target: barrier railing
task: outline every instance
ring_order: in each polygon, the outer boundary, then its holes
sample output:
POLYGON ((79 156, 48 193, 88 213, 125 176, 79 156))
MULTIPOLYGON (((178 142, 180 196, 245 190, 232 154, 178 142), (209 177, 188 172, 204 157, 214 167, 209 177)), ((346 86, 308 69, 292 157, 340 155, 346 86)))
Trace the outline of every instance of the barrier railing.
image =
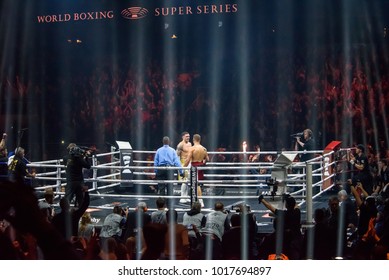
MULTIPOLYGON (((133 166, 120 166, 119 151, 93 155, 91 171, 86 172, 85 182, 90 185, 91 195, 104 193, 111 196, 122 197, 126 188, 120 188, 121 183, 131 183, 137 186, 150 188, 160 183, 172 183, 178 190, 182 183, 190 185, 190 177, 183 180, 155 180, 155 169, 168 169, 179 170, 175 167, 154 167, 152 159, 155 151, 143 151, 133 150, 134 157, 133 166), (134 173, 134 180, 123 180, 120 176, 120 170, 129 169, 134 173)), ((242 162, 210 162, 203 166, 198 166, 197 170, 204 172, 204 180, 199 180, 198 184, 202 185, 203 191, 202 199, 236 198, 236 195, 228 195, 228 193, 217 195, 218 188, 231 189, 229 190, 240 189, 240 199, 256 198, 261 191, 266 194, 270 189, 269 182, 272 178, 272 172, 275 167, 274 161, 242 162)), ((299 204, 306 203, 307 177, 306 170, 307 164, 312 165, 312 188, 317 188, 318 192, 311 198, 314 199, 324 191, 321 187, 325 181, 332 181, 328 184, 332 187, 336 173, 323 176, 330 169, 336 169, 336 161, 331 162, 325 161, 332 152, 325 154, 321 151, 311 151, 316 157, 306 162, 293 161, 287 168, 286 191, 293 196, 301 198, 299 204)), ((62 159, 29 163, 28 168, 34 168, 37 174, 35 180, 37 190, 42 190, 47 187, 53 187, 57 194, 62 195, 66 185, 65 170, 62 159)), ((247 160, 250 154, 259 154, 255 152, 230 152, 210 151, 209 155, 229 154, 235 156, 243 155, 243 160, 247 160)), ((159 195, 145 191, 141 193, 128 193, 123 196, 130 198, 136 198, 140 196, 158 197, 159 195)), ((260 155, 279 155, 279 152, 271 151, 259 152, 260 155)), ((186 166, 183 170, 190 170, 186 166)), ((299 152, 292 151, 290 153, 297 153, 299 152)))

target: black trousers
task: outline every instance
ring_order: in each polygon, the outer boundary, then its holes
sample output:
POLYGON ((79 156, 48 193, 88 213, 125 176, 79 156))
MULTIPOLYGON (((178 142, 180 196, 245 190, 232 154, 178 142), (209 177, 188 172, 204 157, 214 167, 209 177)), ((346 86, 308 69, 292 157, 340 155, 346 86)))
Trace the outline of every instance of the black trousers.
POLYGON ((79 206, 82 204, 83 196, 83 190, 84 182, 82 181, 68 181, 65 190, 65 197, 69 202, 70 204, 73 199, 74 195, 76 197, 74 206, 79 206))
MULTIPOLYGON (((167 195, 172 196, 173 194, 173 183, 158 183, 158 193, 162 195, 167 195)), ((174 180, 174 170, 161 170, 163 169, 157 171, 156 178, 158 180, 174 180)))

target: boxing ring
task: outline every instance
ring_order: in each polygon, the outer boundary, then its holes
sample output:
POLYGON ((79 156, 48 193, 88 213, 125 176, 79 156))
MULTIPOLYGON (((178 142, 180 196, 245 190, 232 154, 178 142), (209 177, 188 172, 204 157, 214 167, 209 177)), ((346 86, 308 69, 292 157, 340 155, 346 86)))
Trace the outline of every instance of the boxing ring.
MULTIPOLYGON (((312 151, 314 158, 306 162, 294 161, 299 152, 291 151, 278 152, 274 151, 248 152, 218 151, 209 151, 210 161, 203 166, 183 168, 188 175, 184 179, 176 180, 159 181, 155 179, 155 169, 172 169, 179 171, 177 167, 153 167, 154 151, 131 150, 131 154, 125 154, 119 149, 112 147, 111 152, 96 154, 91 157, 92 165, 91 170, 85 170, 85 181, 89 188, 91 203, 89 208, 91 215, 100 216, 94 220, 98 223, 109 213, 116 204, 134 210, 139 201, 145 201, 150 212, 156 210, 155 201, 159 196, 164 196, 179 213, 189 210, 193 201, 201 198, 204 202, 203 212, 211 211, 216 201, 222 201, 227 211, 234 212, 237 205, 246 204, 255 215, 260 226, 266 226, 272 223, 268 216, 268 210, 258 203, 258 195, 262 194, 277 208, 283 208, 282 198, 287 193, 295 198, 302 211, 306 216, 305 221, 310 224, 315 202, 336 184, 337 154, 341 150, 325 152, 322 150, 312 151), (156 194, 155 189, 158 183, 169 183, 173 185, 173 196, 156 194), (272 161, 247 162, 252 154, 258 154, 261 156, 270 155, 275 159, 272 161), (189 188, 189 193, 186 197, 181 195, 181 186, 184 182, 189 188), (201 169, 204 173, 204 180, 197 181, 197 174, 201 169), (201 197, 197 196, 196 188, 197 184, 201 185, 202 193, 201 197), (180 203, 183 198, 192 202, 190 203, 180 203), (274 186, 275 180, 279 183, 275 190, 274 186)), ((32 162, 27 166, 37 172, 33 183, 37 194, 43 193, 47 187, 52 187, 56 196, 56 203, 64 194, 64 189, 66 185, 65 170, 62 159, 37 162, 32 162)))

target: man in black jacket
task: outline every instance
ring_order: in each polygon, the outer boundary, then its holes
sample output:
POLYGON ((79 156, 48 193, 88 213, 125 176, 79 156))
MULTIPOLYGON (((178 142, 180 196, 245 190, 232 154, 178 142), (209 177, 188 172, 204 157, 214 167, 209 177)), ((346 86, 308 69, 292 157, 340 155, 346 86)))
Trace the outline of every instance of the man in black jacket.
POLYGON ((304 151, 304 153, 299 154, 301 162, 305 162, 315 157, 313 153, 309 153, 309 151, 312 151, 316 149, 316 144, 314 139, 312 130, 306 128, 303 132, 303 141, 300 140, 300 136, 296 136, 296 140, 295 149, 297 151, 304 151))
POLYGON ((91 167, 88 156, 90 155, 90 151, 84 151, 75 144, 71 142, 67 148, 69 153, 64 158, 64 162, 66 170, 66 179, 65 198, 71 203, 74 196, 76 197, 75 206, 78 206, 82 204, 83 194, 84 179, 83 172, 83 168, 90 169, 91 167))

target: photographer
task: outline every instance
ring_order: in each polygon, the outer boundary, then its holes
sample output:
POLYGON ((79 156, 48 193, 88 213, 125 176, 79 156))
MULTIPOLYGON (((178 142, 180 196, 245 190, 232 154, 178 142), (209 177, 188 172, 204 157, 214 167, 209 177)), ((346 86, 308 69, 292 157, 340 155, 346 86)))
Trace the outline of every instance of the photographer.
POLYGON ((123 242, 123 240, 121 240, 122 232, 126 223, 127 216, 128 212, 128 210, 117 205, 113 207, 113 212, 107 215, 105 218, 99 235, 101 240, 101 245, 103 245, 106 241, 106 240, 110 238, 114 238, 117 242, 123 242))
POLYGON ((69 153, 63 158, 66 172, 66 180, 65 197, 70 203, 75 195, 75 206, 78 206, 82 204, 83 194, 84 179, 83 172, 83 168, 89 169, 91 168, 91 164, 89 160, 90 151, 84 151, 74 143, 70 143, 67 148, 69 153))

